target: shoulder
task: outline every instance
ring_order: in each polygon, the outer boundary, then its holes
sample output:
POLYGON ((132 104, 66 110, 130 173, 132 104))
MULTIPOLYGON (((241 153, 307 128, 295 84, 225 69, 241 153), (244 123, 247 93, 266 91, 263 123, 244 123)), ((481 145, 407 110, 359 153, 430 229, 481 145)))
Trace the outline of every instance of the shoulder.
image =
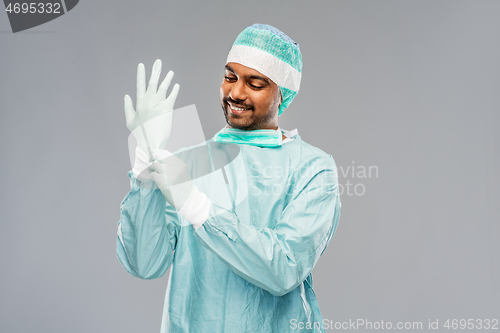
POLYGON ((332 170, 336 172, 336 165, 334 160, 332 156, 321 149, 310 144, 306 142, 297 134, 297 137, 285 147, 289 152, 291 158, 294 162, 294 166, 298 169, 309 168, 314 168, 319 170, 332 170))
POLYGON ((290 159, 293 169, 292 182, 294 190, 297 194, 306 193, 307 197, 310 195, 329 196, 333 194, 338 195, 338 176, 336 164, 332 156, 321 149, 303 141, 299 136, 296 142, 288 147, 290 159))

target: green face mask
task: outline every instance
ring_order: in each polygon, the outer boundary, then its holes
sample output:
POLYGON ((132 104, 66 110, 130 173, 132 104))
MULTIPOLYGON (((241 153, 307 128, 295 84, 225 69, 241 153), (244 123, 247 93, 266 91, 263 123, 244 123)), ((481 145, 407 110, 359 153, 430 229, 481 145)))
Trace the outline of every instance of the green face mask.
POLYGON ((270 129, 248 131, 225 127, 217 133, 214 137, 214 141, 222 143, 245 144, 254 146, 265 147, 278 147, 282 145, 282 133, 280 129, 276 130, 268 130, 270 129))

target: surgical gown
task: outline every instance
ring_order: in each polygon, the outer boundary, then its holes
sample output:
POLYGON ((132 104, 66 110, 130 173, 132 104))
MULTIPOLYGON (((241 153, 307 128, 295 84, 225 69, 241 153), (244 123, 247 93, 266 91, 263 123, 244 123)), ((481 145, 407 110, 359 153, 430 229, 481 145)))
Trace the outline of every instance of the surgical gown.
POLYGON ((121 204, 121 216, 118 227, 117 255, 121 263, 130 274, 143 279, 154 279, 163 276, 172 264, 164 305, 161 332, 323 332, 322 317, 312 285, 311 271, 332 238, 338 224, 341 206, 339 196, 336 166, 332 157, 321 150, 308 144, 297 135, 293 139, 279 147, 269 148, 240 144, 237 156, 221 167, 213 160, 214 148, 223 153, 232 145, 223 144, 210 148, 214 140, 208 140, 209 162, 191 168, 207 168, 212 170, 193 180, 198 189, 207 195, 211 201, 209 216, 203 225, 196 229, 169 205, 159 189, 139 179, 130 171, 131 189, 121 204), (302 322, 304 330, 294 329, 302 322))

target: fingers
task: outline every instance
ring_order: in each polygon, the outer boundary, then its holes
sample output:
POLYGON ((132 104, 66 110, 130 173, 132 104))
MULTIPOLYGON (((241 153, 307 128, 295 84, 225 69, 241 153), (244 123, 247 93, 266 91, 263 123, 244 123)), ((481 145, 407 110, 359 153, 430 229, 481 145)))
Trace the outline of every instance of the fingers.
POLYGON ((166 94, 169 86, 174 75, 174 73, 173 71, 169 71, 166 76, 164 80, 162 82, 158 90, 158 95, 160 98, 160 100, 162 100, 166 99, 166 94))
POLYGON ((137 99, 143 97, 146 91, 145 74, 145 69, 144 64, 140 63, 138 66, 137 73, 137 99))
POLYGON ((164 177, 163 175, 156 172, 150 172, 149 175, 152 180, 159 186, 162 186, 165 181, 164 182, 164 177))
POLYGON ((164 172, 163 166, 160 162, 156 161, 153 161, 149 167, 152 171, 157 173, 159 174, 163 174, 164 172))
POLYGON ((153 67, 152 72, 147 89, 149 93, 154 94, 155 94, 157 89, 160 75, 161 71, 162 63, 160 59, 157 59, 154 64, 153 67))
MULTIPOLYGON (((164 79, 158 89, 158 84, 161 72, 162 64, 161 60, 157 59, 154 64, 152 69, 152 73, 147 88, 146 85, 146 76, 144 64, 140 63, 137 70, 137 105, 151 105, 153 106, 165 102, 172 109, 179 92, 180 86, 176 83, 167 99, 167 91, 174 75, 174 71, 169 71, 164 79), (143 97, 147 94, 149 96, 146 101, 143 97)), ((139 109, 138 112, 142 112, 139 109)))
POLYGON ((168 98, 169 102, 173 103, 172 104, 172 105, 174 104, 179 92, 180 88, 179 84, 175 84, 173 88, 171 93, 168 98))
POLYGON ((153 151, 153 157, 155 161, 158 161, 162 162, 166 161, 166 159, 174 155, 170 152, 168 150, 156 149, 157 150, 153 151))
POLYGON ((131 98, 129 95, 125 95, 124 100, 124 108, 126 120, 127 125, 131 123, 133 120, 135 116, 135 111, 133 107, 133 103, 131 98))

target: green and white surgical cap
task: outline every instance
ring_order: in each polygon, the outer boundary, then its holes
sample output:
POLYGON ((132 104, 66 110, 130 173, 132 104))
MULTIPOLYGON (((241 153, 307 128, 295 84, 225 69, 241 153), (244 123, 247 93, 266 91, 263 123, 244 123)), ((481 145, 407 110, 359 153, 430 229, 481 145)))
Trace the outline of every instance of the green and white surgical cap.
POLYGON ((281 31, 272 26, 263 24, 254 24, 241 32, 236 39, 228 55, 226 63, 232 62, 237 63, 256 70, 262 74, 268 77, 279 86, 283 100, 279 108, 279 116, 287 108, 297 94, 300 86, 302 66, 302 59, 299 45, 281 31))

